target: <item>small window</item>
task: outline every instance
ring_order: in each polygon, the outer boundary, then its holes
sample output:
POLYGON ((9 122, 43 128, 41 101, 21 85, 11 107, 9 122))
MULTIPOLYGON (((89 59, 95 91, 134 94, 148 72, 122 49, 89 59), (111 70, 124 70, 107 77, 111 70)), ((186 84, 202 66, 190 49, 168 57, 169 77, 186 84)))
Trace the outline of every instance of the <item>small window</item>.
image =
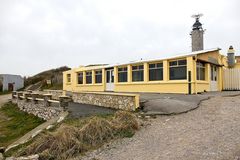
POLYGON ((163 80, 163 63, 157 63, 153 64, 149 64, 149 81, 152 81, 163 80))
POLYGON ((86 72, 86 84, 92 84, 92 72, 90 71, 88 72, 86 72))
POLYGON ((81 73, 78 73, 78 84, 83 84, 83 72, 79 72, 81 73))
POLYGON ((102 83, 102 71, 95 71, 95 83, 102 83))
POLYGON ((169 62, 169 70, 170 76, 169 74, 170 80, 182 80, 187 79, 187 61, 185 60, 175 60, 177 61, 173 61, 169 62))
POLYGON ((120 67, 122 68, 118 68, 118 82, 127 82, 128 77, 128 73, 126 72, 128 72, 127 67, 120 67))
POLYGON ((71 74, 67 74, 67 82, 69 82, 70 84, 71 80, 71 74))
POLYGON ((202 62, 197 62, 197 71, 196 69, 197 75, 197 80, 205 80, 205 64, 202 62))
POLYGON ((143 65, 140 65, 136 66, 132 66, 132 80, 133 82, 140 81, 144 81, 144 69, 143 65))

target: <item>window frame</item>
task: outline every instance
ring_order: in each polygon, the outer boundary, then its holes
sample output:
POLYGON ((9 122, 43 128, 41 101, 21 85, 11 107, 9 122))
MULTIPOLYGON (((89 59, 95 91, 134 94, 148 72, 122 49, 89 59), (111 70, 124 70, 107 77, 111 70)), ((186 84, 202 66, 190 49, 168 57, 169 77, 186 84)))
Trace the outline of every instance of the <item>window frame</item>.
POLYGON ((152 63, 148 63, 148 68, 149 76, 148 74, 149 81, 163 81, 164 77, 164 72, 163 74, 164 71, 163 62, 154 62, 152 63), (160 79, 151 79, 151 70, 158 71, 156 70, 160 70, 161 68, 162 72, 162 78, 160 79), (154 65, 153 69, 152 67, 151 69, 150 65, 154 65), (157 66, 160 64, 161 64, 161 66, 157 66))
POLYGON ((144 80, 144 64, 140 64, 136 65, 132 65, 131 68, 132 68, 132 82, 143 82, 144 80), (133 72, 139 72, 143 75, 141 76, 142 80, 134 80, 133 78, 134 78, 133 74, 135 73, 133 72), (136 67, 136 69, 133 68, 136 67))
POLYGON ((77 84, 81 85, 85 82, 83 82, 84 77, 83 72, 78 72, 77 75, 77 84), (79 83, 79 79, 80 75, 79 77, 80 73, 82 76, 81 75, 82 81, 82 83, 79 83))
POLYGON ((205 63, 201 61, 197 61, 196 64, 196 79, 199 81, 206 81, 206 63, 205 63), (200 72, 201 74, 201 69, 204 69, 204 79, 201 79, 201 75, 200 72))
POLYGON ((169 79, 170 81, 174 80, 187 80, 187 59, 176 59, 178 60, 173 60, 169 61, 169 79), (185 67, 186 69, 185 76, 184 74, 185 78, 182 78, 180 79, 179 78, 175 79, 177 78, 171 79, 171 68, 182 68, 180 67, 185 67), (183 62, 181 61, 185 61, 185 64, 179 64, 179 62, 183 62), (171 65, 171 63, 174 63, 175 61, 175 64, 171 65))
POLYGON ((86 84, 92 84, 93 80, 92 82, 93 78, 92 75, 92 71, 86 71, 85 74, 86 72, 85 78, 86 76, 86 84), (88 82, 88 77, 91 77, 91 82, 88 82), (90 73, 90 75, 87 74, 90 73))
POLYGON ((69 74, 71 73, 67 74, 67 83, 71 83, 71 74, 69 74))
POLYGON ((95 73, 95 83, 97 84, 101 84, 102 83, 102 70, 96 70, 95 73), (96 77, 101 76, 100 80, 99 78, 100 81, 98 81, 98 78, 96 77))
POLYGON ((128 67, 126 66, 122 66, 117 68, 118 74, 118 83, 124 83, 128 82, 128 67), (124 81, 120 81, 119 77, 120 79, 120 74, 126 74, 126 80, 124 81), (121 69, 123 70, 120 70, 121 69))

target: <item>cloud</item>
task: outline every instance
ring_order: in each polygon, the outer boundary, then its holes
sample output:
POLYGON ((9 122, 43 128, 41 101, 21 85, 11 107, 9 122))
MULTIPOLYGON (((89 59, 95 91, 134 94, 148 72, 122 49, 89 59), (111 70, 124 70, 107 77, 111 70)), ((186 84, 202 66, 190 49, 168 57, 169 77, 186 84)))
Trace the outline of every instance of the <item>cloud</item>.
POLYGON ((9 73, 25 75, 33 75, 43 70, 64 65, 72 67, 96 63, 109 63, 126 62, 143 58, 148 58, 174 55, 191 50, 190 36, 191 26, 194 21, 190 16, 194 13, 205 13, 201 20, 207 30, 205 34, 205 48, 219 47, 223 49, 222 53, 225 53, 229 45, 234 45, 237 51, 240 49, 239 44, 240 36, 238 30, 240 26, 238 19, 239 12, 238 7, 240 2, 236 0, 215 0, 211 1, 205 0, 200 1, 186 0, 179 1, 175 0, 162 1, 156 0, 118 0, 114 1, 110 0, 71 0, 67 1, 61 0, 54 0, 50 1, 46 0, 37 1, 27 0, 22 1, 14 0, 1 0, 0 5, 0 58, 2 63, 0 63, 0 73, 9 73))

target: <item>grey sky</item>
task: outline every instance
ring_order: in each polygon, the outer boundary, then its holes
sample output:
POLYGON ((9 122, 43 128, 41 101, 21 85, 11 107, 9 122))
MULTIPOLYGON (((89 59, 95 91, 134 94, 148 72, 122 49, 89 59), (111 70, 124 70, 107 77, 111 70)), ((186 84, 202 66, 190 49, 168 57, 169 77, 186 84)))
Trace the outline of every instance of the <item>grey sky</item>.
POLYGON ((70 67, 75 67, 82 65, 101 63, 109 63, 126 62, 136 60, 175 55, 191 51, 191 46, 189 33, 194 20, 190 16, 194 13, 202 13, 205 15, 201 19, 203 26, 206 30, 205 37, 205 49, 218 47, 222 48, 222 53, 226 54, 228 46, 232 44, 238 54, 240 51, 240 8, 240 0, 168 0, 164 1, 160 0, 0 0, 0 73, 6 73, 26 75, 32 75, 44 70, 66 65, 70 67))

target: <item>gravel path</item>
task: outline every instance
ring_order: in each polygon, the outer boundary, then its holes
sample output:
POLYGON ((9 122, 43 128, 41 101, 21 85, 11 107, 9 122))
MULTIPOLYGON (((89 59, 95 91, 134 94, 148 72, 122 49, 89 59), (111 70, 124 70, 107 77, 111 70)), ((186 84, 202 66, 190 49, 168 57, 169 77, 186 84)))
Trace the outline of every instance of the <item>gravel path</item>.
POLYGON ((152 119, 151 125, 141 129, 133 138, 122 140, 112 144, 102 150, 95 151, 84 158, 85 160, 95 158, 101 160, 108 160, 112 159, 117 160, 196 160, 221 160, 225 159, 228 160, 238 160, 238 155, 240 158, 240 96, 234 97, 215 97, 202 102, 199 108, 188 113, 171 116, 160 116, 153 120, 152 119))
POLYGON ((11 94, 6 94, 8 95, 0 95, 0 107, 5 103, 9 100, 8 99, 12 98, 11 97, 11 94))

